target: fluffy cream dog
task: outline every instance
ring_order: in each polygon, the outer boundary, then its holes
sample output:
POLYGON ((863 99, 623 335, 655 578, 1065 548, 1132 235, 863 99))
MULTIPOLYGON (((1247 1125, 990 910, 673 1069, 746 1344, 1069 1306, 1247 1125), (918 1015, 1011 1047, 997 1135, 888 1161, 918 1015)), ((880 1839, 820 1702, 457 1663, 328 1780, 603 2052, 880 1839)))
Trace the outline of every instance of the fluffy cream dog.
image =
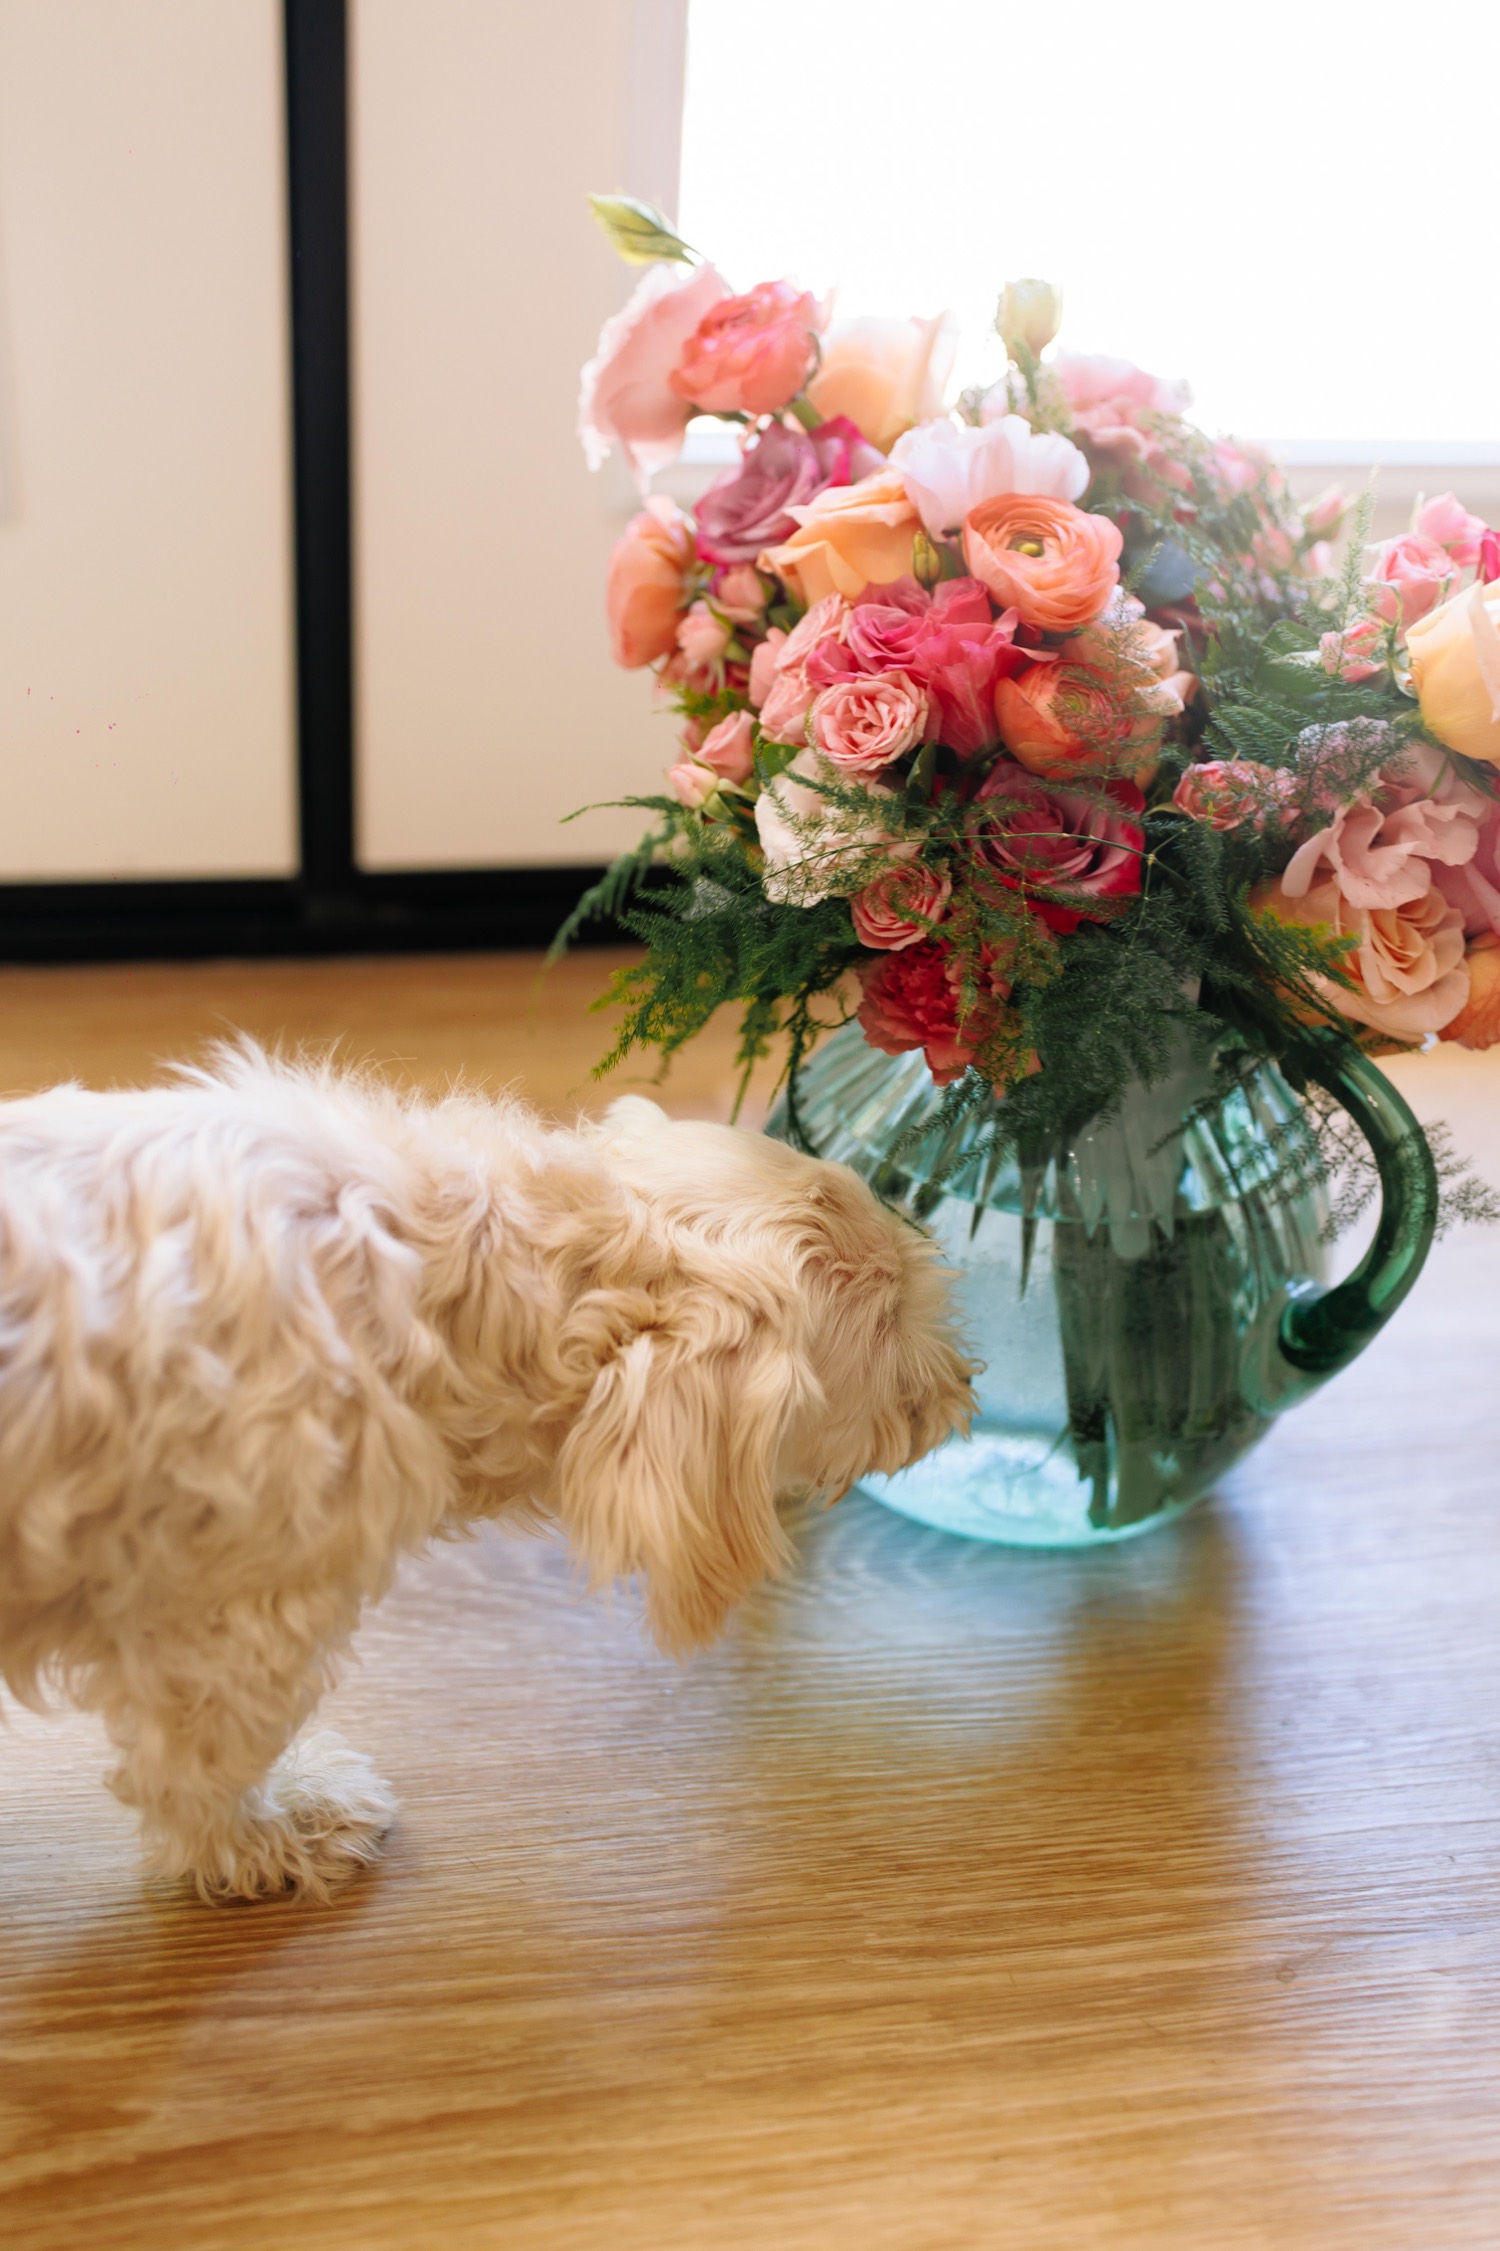
POLYGON ((795 1489, 840 1494, 863 1472, 910 1462, 967 1417, 969 1368, 951 1336, 932 1251, 850 1172, 732 1128, 672 1123, 639 1098, 617 1103, 601 1127, 553 1131, 521 1106, 459 1096, 433 1105, 330 1070, 281 1067, 247 1048, 160 1090, 95 1095, 72 1087, 0 1105, 0 1677, 32 1703, 53 1683, 103 1717, 120 1758, 110 1786, 140 1813, 152 1866, 215 1898, 327 1892, 379 1849, 394 1803, 370 1764, 332 1735, 292 1741, 332 1678, 365 1604, 385 1591, 402 1555, 489 1516, 556 1520, 594 1583, 640 1572, 657 1641, 678 1652, 711 1637, 736 1599, 786 1558, 775 1502, 795 1489))

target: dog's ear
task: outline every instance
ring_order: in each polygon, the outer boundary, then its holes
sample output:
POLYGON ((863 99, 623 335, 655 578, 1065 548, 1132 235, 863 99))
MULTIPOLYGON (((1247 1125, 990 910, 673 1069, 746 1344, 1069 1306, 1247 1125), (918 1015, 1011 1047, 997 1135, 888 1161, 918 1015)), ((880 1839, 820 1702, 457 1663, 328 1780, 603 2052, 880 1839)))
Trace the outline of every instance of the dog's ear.
POLYGON ((644 1576, 648 1621, 660 1647, 679 1654, 712 1638, 737 1600, 785 1561, 790 1551, 776 1514, 778 1459, 789 1420, 810 1394, 810 1378, 773 1319, 730 1318, 722 1302, 697 1310, 681 1304, 648 1325, 638 1320, 601 1367, 559 1458, 558 1511, 564 1529, 596 1585, 638 1572, 644 1576), (731 1324, 743 1333, 726 1339, 731 1324))

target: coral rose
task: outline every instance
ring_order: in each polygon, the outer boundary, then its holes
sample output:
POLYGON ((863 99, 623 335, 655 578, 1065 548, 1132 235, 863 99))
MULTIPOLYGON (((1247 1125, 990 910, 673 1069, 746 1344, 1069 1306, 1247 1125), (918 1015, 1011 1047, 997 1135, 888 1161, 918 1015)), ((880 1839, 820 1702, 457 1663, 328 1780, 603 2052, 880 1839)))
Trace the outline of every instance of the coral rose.
POLYGON ((647 270, 625 308, 604 325, 595 357, 582 370, 579 432, 591 467, 599 468, 613 444, 620 443, 640 479, 676 458, 691 410, 669 381, 685 344, 709 309, 727 294, 725 283, 710 265, 685 272, 679 265, 659 264, 647 270))
POLYGON ((670 654, 676 646, 678 625, 689 571, 695 558, 691 522, 668 498, 655 495, 631 521, 612 551, 606 576, 606 612, 614 661, 625 668, 638 668, 670 654))
POLYGON ((885 453, 905 430, 938 414, 953 355, 953 336, 947 314, 928 320, 859 319, 835 325, 824 341, 820 366, 807 385, 808 400, 823 419, 846 415, 873 445, 885 453))
POLYGON ((1407 641, 1411 674, 1425 727, 1440 743, 1465 755, 1500 765, 1500 587, 1477 582, 1430 613, 1411 628, 1407 641))
POLYGON ((784 280, 763 283, 744 295, 719 298, 686 341, 669 384, 678 397, 709 413, 774 413, 797 394, 816 357, 816 335, 827 324, 828 306, 784 280))
POLYGON ((933 926, 942 921, 954 887, 947 873, 919 861, 896 861, 850 901, 854 933, 863 945, 879 951, 901 951, 932 935, 933 926))
POLYGON ((902 671, 872 675, 852 675, 823 690, 814 702, 808 722, 809 740, 844 777, 861 781, 885 768, 921 743, 929 726, 930 706, 927 692, 902 671))
POLYGON ((1289 818, 1297 800, 1297 779, 1291 772, 1248 760, 1210 760, 1189 767, 1178 782, 1171 801, 1174 807, 1203 825, 1224 833, 1247 825, 1259 831, 1270 820, 1289 818))
POLYGON ((1145 806, 1141 791, 1128 781, 1110 782, 1100 792, 1087 794, 1047 785, 1019 766, 1003 760, 992 769, 976 795, 992 817, 975 844, 979 859, 1006 888, 1017 890, 1050 928, 1062 935, 1075 930, 1081 920, 1101 919, 1110 911, 1104 902, 1139 894, 1145 841, 1139 818, 1145 806))
POLYGON ((828 489, 809 504, 789 509, 799 526, 787 541, 768 550, 762 559, 765 567, 776 572, 804 602, 812 606, 833 592, 851 600, 870 584, 894 581, 910 573, 918 517, 897 471, 887 468, 846 487, 828 489))
POLYGON ((1468 998, 1463 1008, 1443 1029, 1443 1037, 1474 1050, 1488 1049, 1500 1040, 1500 940, 1486 938, 1470 948, 1467 958, 1470 982, 1468 998))
POLYGON ((719 721, 704 737, 695 754, 696 758, 722 781, 738 786, 750 780, 754 767, 754 723, 749 711, 737 711, 719 721))
POLYGON ((1010 956, 1000 948, 985 947, 978 988, 965 1005, 963 968, 958 956, 940 939, 884 953, 878 961, 860 966, 863 995, 857 1016, 869 1044, 890 1055, 922 1049, 934 1081, 943 1087, 962 1077, 1003 1024, 1011 988, 1005 972, 1010 956))
POLYGON ((1022 624, 1049 632, 1072 633, 1094 620, 1104 611, 1118 584, 1118 563, 1123 543, 1120 528, 1106 517, 1081 511, 1068 502, 1027 495, 1007 495, 984 502, 965 520, 963 547, 971 574, 982 582, 1002 608, 1015 608, 1022 624))

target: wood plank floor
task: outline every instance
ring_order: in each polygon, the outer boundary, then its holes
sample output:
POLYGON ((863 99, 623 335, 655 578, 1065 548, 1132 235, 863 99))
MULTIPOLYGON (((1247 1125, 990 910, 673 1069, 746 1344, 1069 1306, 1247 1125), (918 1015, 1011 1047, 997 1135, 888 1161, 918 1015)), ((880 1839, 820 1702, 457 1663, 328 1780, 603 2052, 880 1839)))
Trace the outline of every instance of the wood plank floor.
MULTIPOLYGON (((626 1601, 583 1602, 554 1547, 496 1537, 415 1564, 371 1623, 328 1716, 378 1761, 404 1801, 388 1862, 333 1909, 208 1910, 137 1876, 129 1819, 98 1785, 103 1750, 90 1722, 14 1713, 0 1732, 0 2238, 13 2251, 500 2251, 952 2251, 1494 2250, 1500 2219, 1500 1241, 1477 1232, 1442 1243, 1405 1314, 1348 1375, 1285 1421, 1212 1503, 1151 1538, 1099 1557, 1008 1553, 931 1535, 856 1498, 801 1525, 798 1574, 751 1602, 724 1643, 679 1670, 649 1651, 626 1601)), ((586 1080, 605 1028, 585 1010, 605 962, 570 962, 534 1006, 535 963, 511 959, 0 972, 0 1086, 138 1078, 231 1026, 291 1042, 334 1039, 421 1082, 521 1083, 549 1108, 602 1097, 586 1080)), ((1500 1180, 1500 1067, 1446 1050, 1396 1067, 1403 1086, 1500 1180)), ((681 1109, 724 1113, 730 1052, 722 1040, 692 1055, 671 1092, 681 1109)))

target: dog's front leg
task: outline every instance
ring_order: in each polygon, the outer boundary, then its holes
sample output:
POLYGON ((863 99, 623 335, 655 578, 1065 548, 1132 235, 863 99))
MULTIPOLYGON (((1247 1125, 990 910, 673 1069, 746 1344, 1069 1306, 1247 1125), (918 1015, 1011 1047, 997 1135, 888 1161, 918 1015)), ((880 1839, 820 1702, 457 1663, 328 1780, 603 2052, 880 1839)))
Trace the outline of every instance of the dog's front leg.
POLYGON ((178 1668, 107 1684, 100 1682, 106 1722, 122 1757, 109 1786, 141 1814, 148 1864, 155 1874, 190 1880, 205 1900, 261 1899, 293 1892, 324 1900, 361 1868, 377 1859, 396 1810, 393 1795, 368 1761, 330 1730, 292 1738, 316 1697, 305 1681, 242 1667, 235 1679, 223 1678, 221 1647, 216 1676, 206 1681, 178 1668))

